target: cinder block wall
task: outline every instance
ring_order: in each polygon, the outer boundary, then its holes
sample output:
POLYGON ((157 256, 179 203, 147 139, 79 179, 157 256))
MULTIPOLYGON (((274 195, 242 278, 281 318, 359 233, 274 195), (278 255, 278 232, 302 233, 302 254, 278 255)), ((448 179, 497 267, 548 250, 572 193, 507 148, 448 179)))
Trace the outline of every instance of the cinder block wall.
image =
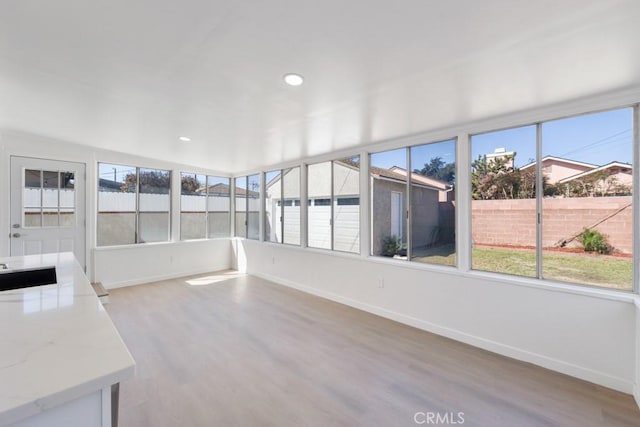
MULTIPOLYGON (((632 196, 620 196, 618 197, 572 198, 548 198, 543 200, 543 247, 553 247, 559 240, 566 239, 621 209, 624 209, 593 228, 608 236, 608 242, 617 250, 624 253, 632 253, 632 196)), ((476 200, 472 202, 472 234, 474 243, 477 244, 536 247, 536 204, 534 199, 518 199, 516 200, 476 200)), ((568 246, 579 246, 577 240, 568 246)))

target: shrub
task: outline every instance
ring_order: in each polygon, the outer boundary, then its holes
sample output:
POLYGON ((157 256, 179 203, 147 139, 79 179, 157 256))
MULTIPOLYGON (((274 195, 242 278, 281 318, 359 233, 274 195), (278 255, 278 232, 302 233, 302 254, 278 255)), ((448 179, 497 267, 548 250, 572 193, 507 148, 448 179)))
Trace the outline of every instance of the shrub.
POLYGON ((606 254, 610 253, 612 249, 611 245, 607 241, 606 236, 597 230, 593 229, 588 229, 586 228, 583 232, 581 236, 582 240, 582 244, 585 251, 592 252, 596 252, 602 254, 606 254))
POLYGON ((392 257, 398 253, 399 253, 402 248, 402 244, 401 239, 395 236, 388 236, 383 239, 383 255, 385 256, 392 257))

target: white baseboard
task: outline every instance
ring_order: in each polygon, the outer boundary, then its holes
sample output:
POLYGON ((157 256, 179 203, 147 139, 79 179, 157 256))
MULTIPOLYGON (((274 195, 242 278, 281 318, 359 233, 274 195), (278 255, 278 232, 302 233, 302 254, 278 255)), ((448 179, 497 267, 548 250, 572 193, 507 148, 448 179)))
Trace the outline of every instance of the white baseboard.
POLYGON ((173 279, 180 277, 207 273, 216 271, 229 270, 230 266, 225 264, 221 266, 212 266, 205 268, 187 271, 184 271, 161 275, 139 277, 123 281, 117 281, 113 282, 103 281, 102 283, 106 290, 149 283, 159 281, 173 279))
POLYGON ((367 304, 335 294, 299 284, 264 273, 253 272, 248 274, 279 284, 343 304, 420 329, 518 360, 530 363, 558 372, 629 394, 633 393, 636 401, 640 403, 640 391, 634 386, 632 382, 574 364, 517 348, 512 346, 469 334, 409 316, 398 313, 379 307, 367 304))
POLYGON ((640 385, 636 384, 633 387, 633 395, 637 405, 640 409, 640 385))

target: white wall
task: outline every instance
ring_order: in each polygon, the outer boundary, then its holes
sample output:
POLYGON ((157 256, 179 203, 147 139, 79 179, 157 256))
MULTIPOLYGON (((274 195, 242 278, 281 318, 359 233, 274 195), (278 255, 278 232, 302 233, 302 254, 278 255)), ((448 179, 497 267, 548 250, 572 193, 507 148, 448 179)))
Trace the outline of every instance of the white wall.
POLYGON ((95 274, 106 288, 112 288, 133 285, 189 275, 227 269, 231 267, 231 245, 229 239, 198 240, 183 242, 136 245, 117 247, 97 248, 94 253, 95 274))
POLYGON ((228 238, 211 240, 179 242, 180 189, 179 172, 189 172, 225 176, 219 171, 213 171, 141 157, 132 156, 107 150, 102 150, 22 132, 4 130, 0 132, 0 231, 0 256, 9 256, 9 237, 5 230, 10 230, 9 217, 9 188, 10 156, 14 155, 86 163, 87 209, 86 213, 87 249, 87 273, 91 280, 102 282, 107 288, 117 286, 140 283, 171 277, 229 268, 230 264, 230 244, 228 238), (97 162, 103 162, 173 170, 172 183, 171 211, 173 217, 171 234, 172 242, 137 245, 96 249, 97 168, 97 162))
POLYGON ((265 243, 237 240, 234 244, 234 262, 239 269, 258 276, 476 346, 545 367, 628 393, 632 393, 636 366, 636 316, 632 296, 611 299, 531 285, 515 284, 505 280, 486 278, 480 274, 449 272, 444 268, 426 268, 422 266, 401 266, 402 261, 379 260, 265 243))

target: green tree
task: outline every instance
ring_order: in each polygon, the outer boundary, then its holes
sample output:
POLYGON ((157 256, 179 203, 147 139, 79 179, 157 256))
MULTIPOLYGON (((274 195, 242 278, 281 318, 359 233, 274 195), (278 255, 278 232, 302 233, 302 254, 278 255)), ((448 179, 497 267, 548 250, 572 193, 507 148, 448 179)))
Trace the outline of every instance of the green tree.
MULTIPOLYGON (((140 191, 143 193, 168 194, 170 186, 170 173, 167 171, 145 170, 141 170, 139 174, 140 184, 140 191)), ((136 186, 137 185, 136 174, 130 173, 125 176, 123 185, 121 187, 121 192, 135 192, 136 186)))
POLYGON ((181 179, 181 187, 182 193, 188 194, 192 194, 195 193, 198 188, 200 188, 200 184, 194 176, 190 176, 186 175, 188 176, 182 176, 181 179))
POLYGON ((447 163, 440 157, 433 157, 427 164, 426 162, 422 169, 414 169, 413 172, 427 177, 432 178, 451 184, 455 183, 455 163, 447 163))

